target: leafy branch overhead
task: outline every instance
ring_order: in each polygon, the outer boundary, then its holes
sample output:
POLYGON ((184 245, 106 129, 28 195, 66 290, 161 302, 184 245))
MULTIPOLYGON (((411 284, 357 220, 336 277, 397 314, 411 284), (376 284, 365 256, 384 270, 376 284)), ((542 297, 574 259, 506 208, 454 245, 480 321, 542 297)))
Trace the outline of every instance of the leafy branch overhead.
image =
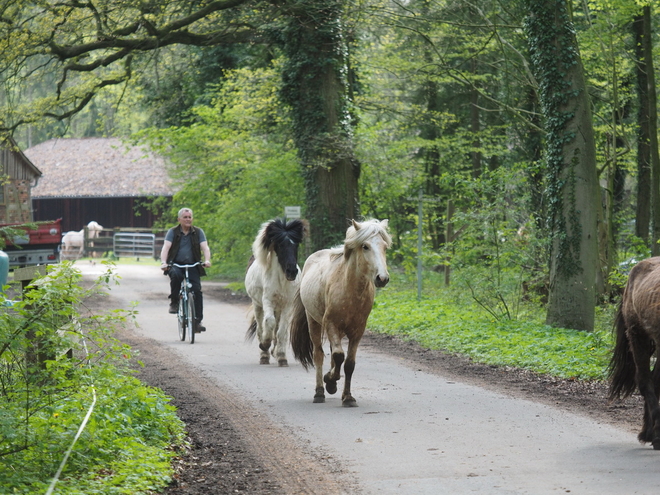
POLYGON ((211 46, 225 44, 264 42, 265 37, 259 26, 270 22, 262 9, 243 9, 246 0, 231 0, 197 4, 188 2, 124 2, 69 2, 63 3, 11 2, 0 7, 0 75, 3 79, 27 90, 27 80, 42 77, 49 81, 54 73, 59 73, 54 96, 43 98, 38 102, 32 102, 29 109, 17 103, 9 105, 0 119, 0 128, 11 131, 23 124, 38 121, 41 116, 62 120, 70 117, 86 106, 98 91, 107 86, 123 84, 130 79, 133 71, 143 70, 147 61, 144 57, 137 61, 136 56, 156 49, 173 45, 211 46))

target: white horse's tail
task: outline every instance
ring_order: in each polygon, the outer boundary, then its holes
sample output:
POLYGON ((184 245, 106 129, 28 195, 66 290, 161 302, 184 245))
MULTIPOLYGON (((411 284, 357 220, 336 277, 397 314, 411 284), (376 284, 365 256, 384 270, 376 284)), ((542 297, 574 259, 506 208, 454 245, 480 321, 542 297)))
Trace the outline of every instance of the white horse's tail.
POLYGON ((245 342, 251 342, 254 338, 256 334, 257 330, 257 324, 256 319, 253 314, 251 321, 251 322, 249 327, 245 335, 245 342))
POLYGON ((310 337, 306 311, 300 296, 300 291, 298 288, 292 302, 290 325, 289 331, 290 335, 290 342, 294 356, 301 364, 306 369, 313 364, 313 344, 310 337))

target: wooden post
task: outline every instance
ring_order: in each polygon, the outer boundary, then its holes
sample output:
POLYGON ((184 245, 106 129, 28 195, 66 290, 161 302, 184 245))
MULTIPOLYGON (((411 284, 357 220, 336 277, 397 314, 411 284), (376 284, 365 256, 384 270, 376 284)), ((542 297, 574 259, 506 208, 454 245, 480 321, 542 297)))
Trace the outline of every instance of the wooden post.
MULTIPOLYGON (((31 343, 27 349, 26 358, 28 365, 37 365, 43 368, 48 357, 42 352, 40 343, 35 334, 34 330, 28 328, 26 335, 27 340, 31 343)), ((14 270, 14 281, 21 281, 21 288, 23 295, 27 292, 29 284, 35 279, 46 274, 46 268, 44 264, 37 266, 30 266, 22 268, 18 268, 14 270)))
MULTIPOLYGON (((447 204, 446 223, 446 234, 445 238, 447 243, 452 243, 455 239, 454 227, 452 219, 454 212, 454 205, 452 200, 448 200, 447 204)), ((446 260, 445 271, 445 286, 450 286, 451 259, 451 255, 448 255, 446 260)))

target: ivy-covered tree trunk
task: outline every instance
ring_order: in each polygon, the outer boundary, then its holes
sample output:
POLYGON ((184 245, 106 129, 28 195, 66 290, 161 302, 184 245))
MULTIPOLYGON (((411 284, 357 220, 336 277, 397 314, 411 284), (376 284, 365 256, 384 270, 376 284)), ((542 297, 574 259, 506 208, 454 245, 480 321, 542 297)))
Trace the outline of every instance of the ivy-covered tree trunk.
POLYGON ((539 85, 539 92, 547 131, 545 156, 548 176, 547 187, 549 209, 550 257, 550 289, 546 320, 551 326, 593 331, 596 299, 595 286, 598 265, 598 250, 597 213, 600 206, 600 190, 597 178, 595 144, 591 112, 582 65, 574 30, 568 14, 565 0, 523 0, 527 11, 525 25, 533 66, 539 85))
POLYGON ((288 11, 289 16, 281 38, 288 60, 283 70, 283 100, 292 107, 293 113, 295 140, 301 162, 306 191, 306 216, 310 223, 313 249, 325 248, 343 241, 349 220, 358 216, 358 182, 360 166, 354 154, 348 92, 346 49, 342 29, 342 3, 337 0, 301 0, 288 11))

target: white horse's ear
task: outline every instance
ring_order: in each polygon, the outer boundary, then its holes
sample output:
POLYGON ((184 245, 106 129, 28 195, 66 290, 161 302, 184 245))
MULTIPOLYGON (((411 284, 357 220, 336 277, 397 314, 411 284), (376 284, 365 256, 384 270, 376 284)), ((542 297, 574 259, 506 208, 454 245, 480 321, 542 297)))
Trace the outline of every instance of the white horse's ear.
POLYGON ((383 228, 388 228, 389 219, 385 219, 380 222, 380 223, 383 228))
POLYGON ((356 231, 358 231, 360 228, 360 224, 353 219, 351 220, 352 224, 356 231))

